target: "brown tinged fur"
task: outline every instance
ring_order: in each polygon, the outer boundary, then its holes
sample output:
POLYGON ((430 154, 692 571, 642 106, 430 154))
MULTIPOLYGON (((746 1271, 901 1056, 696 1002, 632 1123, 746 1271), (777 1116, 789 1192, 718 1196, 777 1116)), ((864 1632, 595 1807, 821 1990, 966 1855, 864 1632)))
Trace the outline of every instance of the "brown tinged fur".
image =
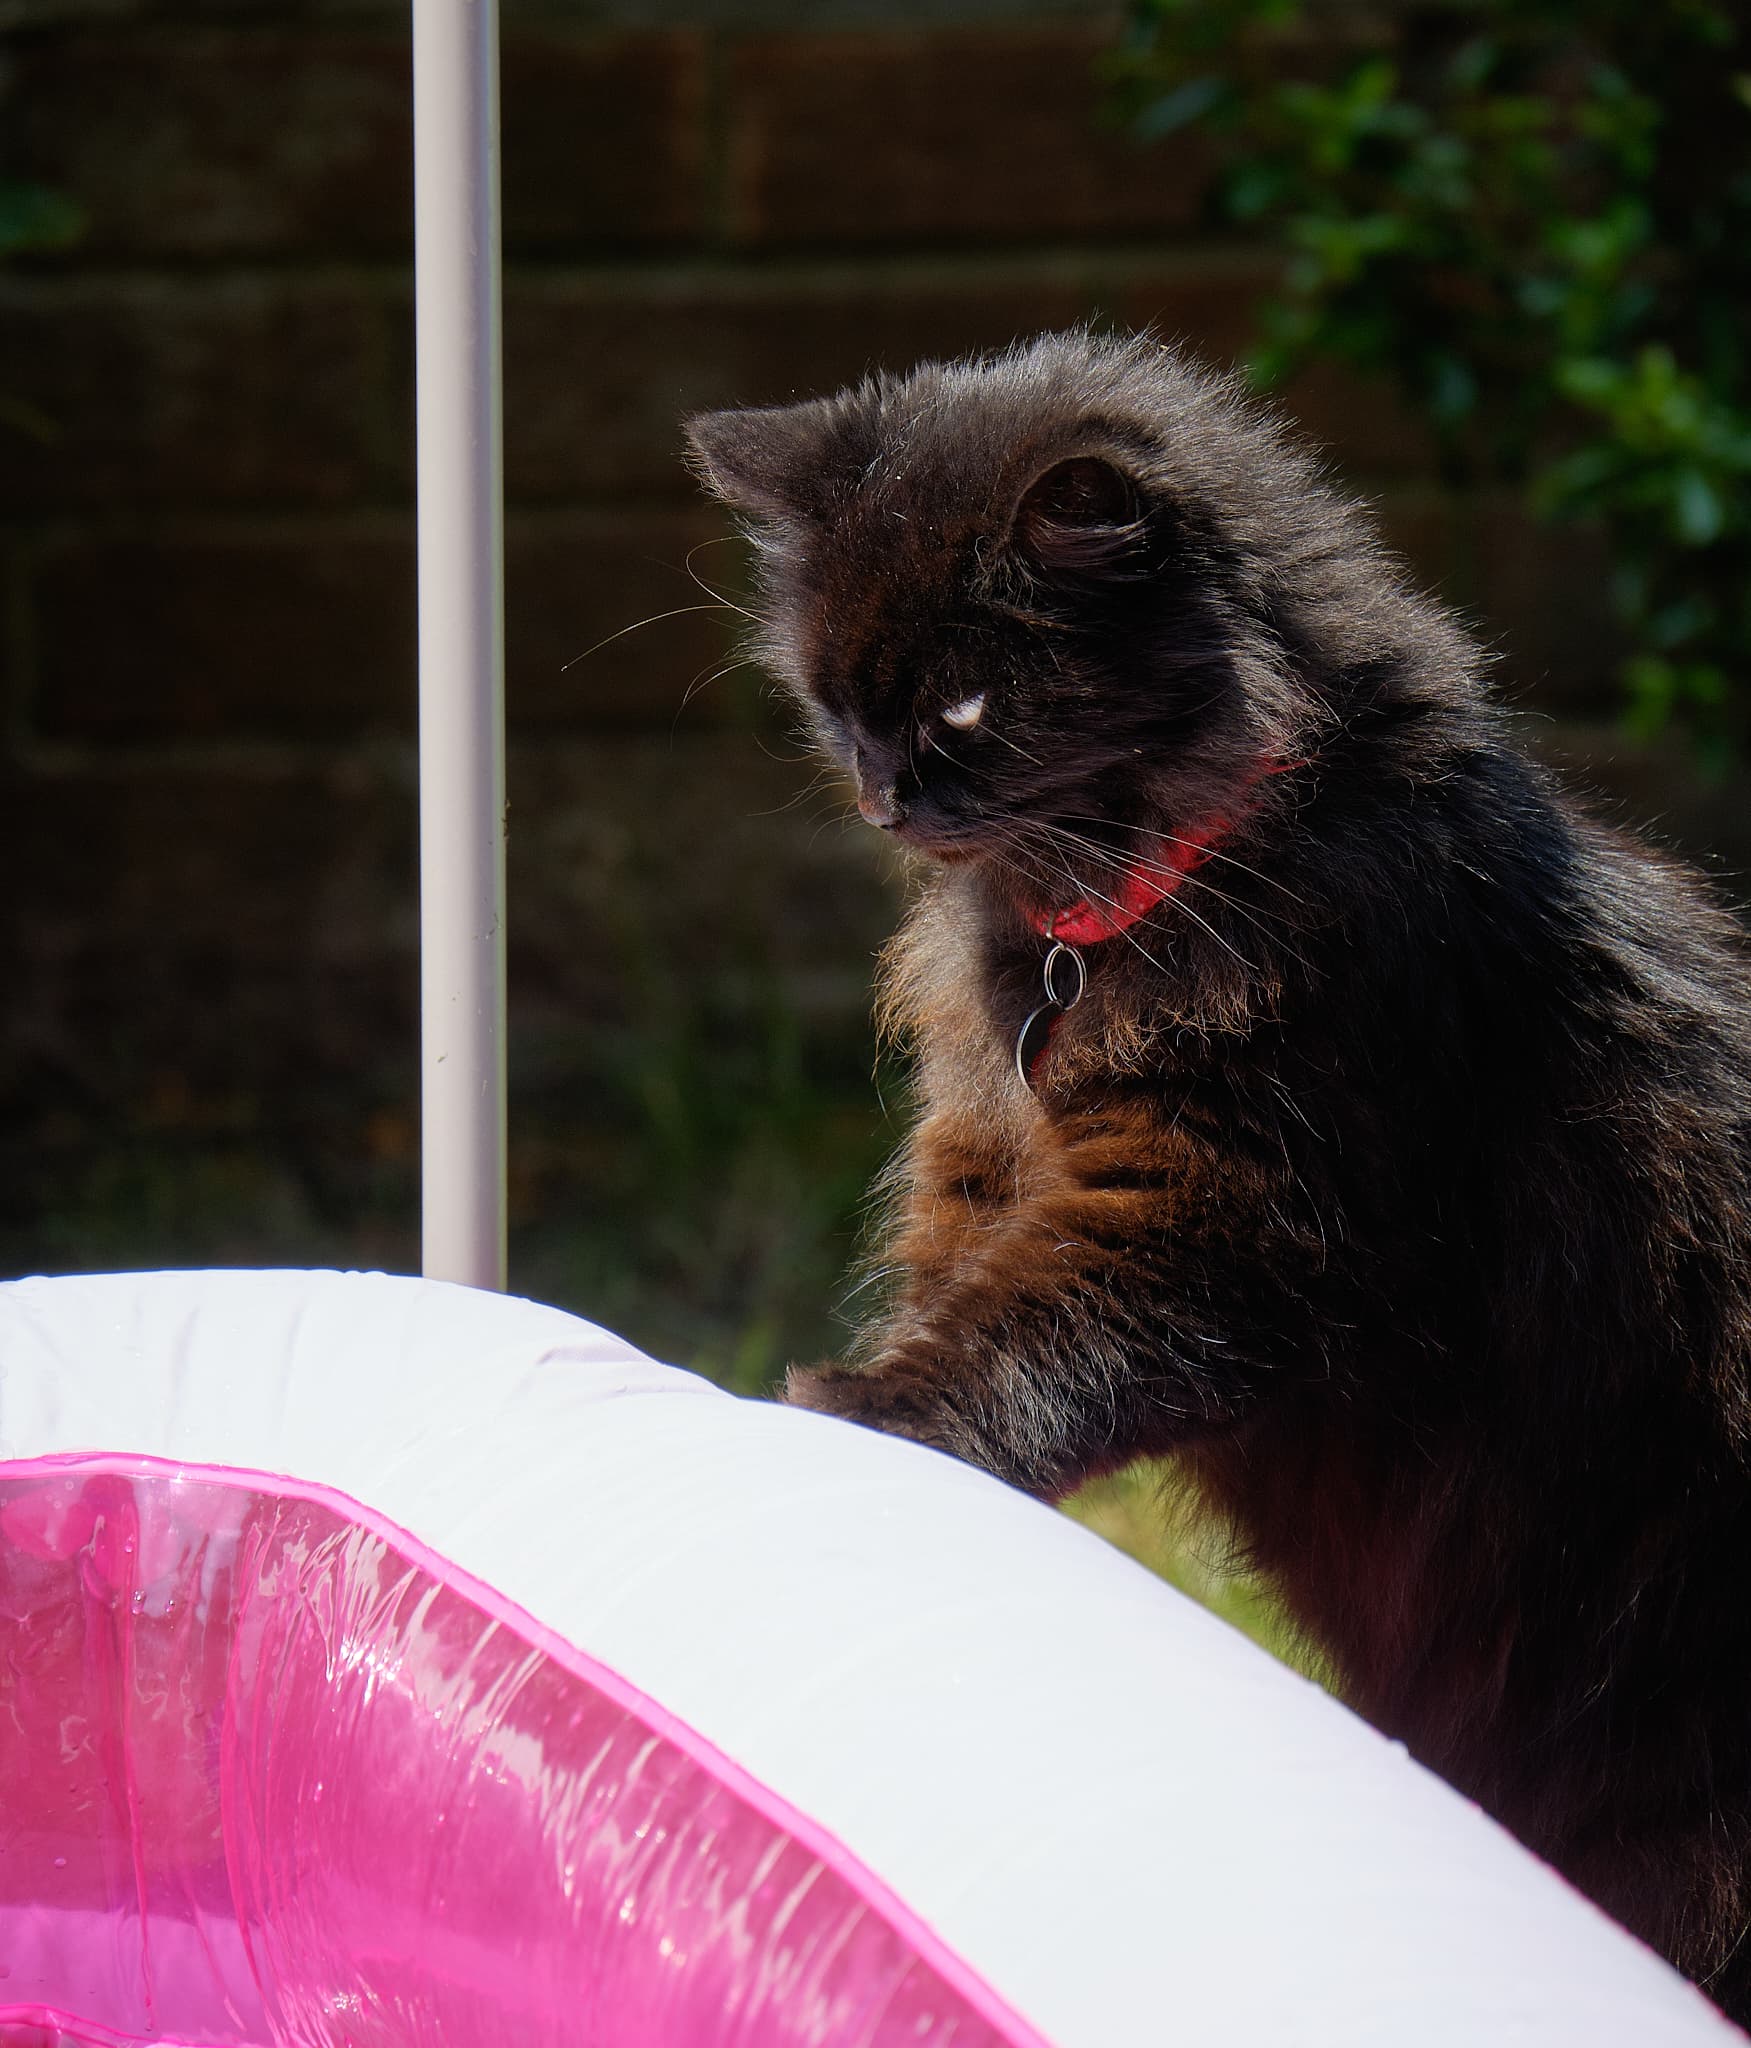
POLYGON ((919 1052, 919 1119, 896 1173, 895 1296, 850 1367, 792 1373, 788 1398, 938 1445, 1048 1498, 1139 1454, 1177 1452, 1330 1659, 1352 1701, 1709 1989, 1739 2019, 1751 2019, 1751 1398, 1751 980, 1739 929, 1685 870, 1591 820, 1518 752, 1464 633, 1408 585, 1352 505, 1233 391, 1151 344, 1068 335, 800 406, 697 420, 692 441, 706 480, 753 520, 765 581, 761 645, 878 817, 936 863, 888 965, 883 1004, 919 1052), (1130 858, 1223 819, 1214 854, 1129 933, 1086 949, 1088 996, 1063 1019, 1030 1093, 1012 1064, 1017 1027, 1039 997, 1041 912, 1108 893, 1130 858), (970 730, 941 714, 984 695, 970 730))

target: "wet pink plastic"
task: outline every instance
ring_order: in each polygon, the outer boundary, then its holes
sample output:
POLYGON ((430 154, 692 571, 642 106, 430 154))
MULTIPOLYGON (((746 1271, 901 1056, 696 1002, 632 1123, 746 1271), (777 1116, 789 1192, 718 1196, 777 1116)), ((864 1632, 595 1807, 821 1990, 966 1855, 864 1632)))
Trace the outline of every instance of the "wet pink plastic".
POLYGON ((0 1465, 0 2048, 135 2042, 351 2044, 752 2048, 752 2043, 845 2048, 1044 2048, 1037 2035, 840 1845, 623 1681, 356 1503, 322 1489, 255 1475, 115 1455, 0 1465))

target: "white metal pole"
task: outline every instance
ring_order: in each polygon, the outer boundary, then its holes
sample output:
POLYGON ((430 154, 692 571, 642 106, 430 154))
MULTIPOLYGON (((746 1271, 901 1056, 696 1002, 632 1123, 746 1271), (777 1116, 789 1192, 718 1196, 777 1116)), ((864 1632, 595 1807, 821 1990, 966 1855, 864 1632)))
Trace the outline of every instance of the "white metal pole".
POLYGON ((505 916, 497 0, 413 0, 419 588, 423 1271, 430 1277, 501 1289, 505 1278, 505 916))

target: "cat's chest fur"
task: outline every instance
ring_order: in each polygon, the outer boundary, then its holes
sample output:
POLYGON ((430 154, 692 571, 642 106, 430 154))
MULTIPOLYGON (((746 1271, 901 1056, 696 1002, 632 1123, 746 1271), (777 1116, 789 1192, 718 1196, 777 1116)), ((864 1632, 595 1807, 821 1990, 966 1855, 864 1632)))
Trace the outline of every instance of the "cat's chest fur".
POLYGON ((885 1021, 916 1040, 970 1038, 980 1041, 977 1064, 982 1071, 996 1058, 1020 1080, 1015 1053, 1024 1024, 1042 1008, 1052 1011, 1051 1054, 1077 1049, 1078 1063, 1125 1064, 1123 1045, 1136 1037, 1127 1020, 1135 996, 1125 969, 1137 943, 1126 937, 1074 947, 1060 944, 1011 911, 988 905, 970 879, 952 873, 930 876, 886 956, 880 999, 885 1021))
POLYGON ((1136 1036, 1124 1026, 1121 992, 1100 949, 1061 949, 1053 962, 1054 942, 1011 917, 1000 920, 978 902, 975 893, 951 876, 932 879, 886 957, 881 1006, 885 1024, 919 1050, 925 1095, 940 1108, 955 1104, 990 1116, 994 1139, 1018 1149, 1039 1141, 1072 1076, 1083 1080, 1118 1066, 1118 1041, 1136 1036), (1027 1058, 1017 1057, 1027 1029, 1027 1058))
MULTIPOLYGON (((993 919, 953 874, 931 879, 886 956, 879 1008, 887 1030, 914 1048, 920 1112, 934 1155, 928 1175, 979 1215, 980 1229, 949 1262, 958 1274, 1000 1270, 1004 1249, 1032 1243, 1059 1200, 1087 1175, 1135 1188, 1139 1200, 1125 1218, 1128 1246, 1140 1255, 1164 1234, 1215 1214, 1224 1199, 1220 1152, 1210 1135, 1246 1064, 1244 1039, 1215 1048, 1210 1035, 1164 1000, 1140 1009, 1128 943, 1088 947, 1074 966, 1060 959, 1046 975, 1053 942, 1011 918, 993 919), (1019 1040, 1031 1016, 1027 1061, 1018 1056, 1019 1040)), ((1037 1278, 1049 1286, 1056 1276, 1056 1246, 1034 1261, 1037 1278)))

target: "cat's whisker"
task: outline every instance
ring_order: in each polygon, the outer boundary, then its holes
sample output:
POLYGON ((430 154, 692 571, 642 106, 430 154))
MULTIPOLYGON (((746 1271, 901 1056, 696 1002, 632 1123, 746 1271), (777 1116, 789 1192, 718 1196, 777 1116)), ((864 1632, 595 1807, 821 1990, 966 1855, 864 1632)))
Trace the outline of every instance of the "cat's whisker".
POLYGON ((680 616, 723 608, 738 609, 720 598, 711 604, 691 604, 652 614, 631 623, 606 636, 579 654, 561 663, 559 672, 563 673, 618 640, 649 625, 680 616))
POLYGON ((836 779, 837 771, 824 766, 819 768, 810 781, 781 804, 749 814, 754 817, 775 817, 793 809, 816 796, 832 781, 836 779))
MULTIPOLYGON (((1201 889, 1212 896, 1228 913, 1242 918, 1264 934, 1267 939, 1284 948, 1300 965, 1307 966, 1305 959, 1296 949, 1289 947, 1280 927, 1273 925, 1262 911, 1257 912, 1240 903, 1216 884, 1197 874, 1145 859, 1125 862, 1128 867, 1171 881, 1175 890, 1182 887, 1201 889)), ((1038 828, 1052 833, 1105 860, 1116 859, 1110 850, 1054 821, 1046 821, 1038 828)))
MULTIPOLYGON (((1146 838, 1156 838, 1175 844, 1189 847, 1203 845, 1157 827, 1129 824, 1095 814, 1061 813, 1060 816, 1074 821, 1101 825, 1111 830, 1146 838)), ((1231 866, 1288 896, 1291 901, 1306 907, 1306 900, 1276 878, 1266 874, 1216 847, 1204 846, 1206 858, 1231 866)))
POLYGON ((1264 934, 1265 938, 1304 969, 1311 971, 1311 965, 1299 949, 1289 944, 1280 925, 1274 927, 1262 913, 1258 913, 1239 903, 1213 883, 1200 876, 1188 874, 1182 877, 1183 885, 1209 893, 1229 913, 1240 917, 1264 934))
POLYGON ((683 565, 686 574, 692 582, 726 608, 737 613, 752 623, 758 623, 756 614, 707 583, 693 567, 693 557, 702 547, 714 544, 716 540, 725 540, 738 538, 732 534, 699 543, 689 550, 683 565))
POLYGON ((754 665, 752 657, 743 657, 723 664, 708 674, 702 672, 691 681, 684 692, 677 710, 677 719, 701 691, 737 671, 754 665))
POLYGON ((1201 849, 1206 860, 1233 868, 1276 890, 1298 906, 1307 907, 1307 900, 1284 884, 1226 853, 1218 846, 1211 846, 1173 834, 1164 832, 1157 835, 1176 845, 1201 849))
MULTIPOLYGON (((991 856, 997 865, 1032 888, 1043 889, 1050 878, 1028 857, 1025 865, 1018 860, 994 851, 991 856)), ((1019 837, 1017 828, 1011 827, 1003 843, 1009 846, 1011 853, 1026 857, 1031 855, 1032 849, 1019 837)))
MULTIPOLYGON (((1123 907, 1112 897, 1079 880, 1066 860, 1060 860, 1058 864, 1066 878, 1084 897, 1091 897, 1123 915, 1123 907)), ((1132 946, 1151 966, 1164 975, 1169 971, 1137 938, 1129 926, 1122 926, 1116 935, 1132 946)))
POLYGON ((703 673, 690 681, 677 704, 671 721, 670 738, 674 738, 682 719, 696 696, 713 684, 725 678, 747 664, 734 663, 707 674, 703 673))
POLYGON ((1172 906, 1196 923, 1244 969, 1250 974, 1256 974, 1260 971, 1256 963, 1250 960, 1224 938, 1208 920, 1201 916, 1177 893, 1168 900, 1172 906))
POLYGON ((1012 738, 993 727, 986 727, 987 737, 998 740, 1033 766, 1043 768, 1044 764, 1036 755, 1024 748, 1012 738))
MULTIPOLYGON (((1216 928, 1181 899, 1177 886, 1168 899, 1172 903, 1208 934, 1210 938, 1250 973, 1258 972, 1256 965, 1239 952, 1216 928)), ((1192 878, 1178 870, 1169 868, 1160 864, 1143 862, 1138 864, 1146 869, 1152 869, 1162 877, 1173 876, 1179 885, 1192 878)), ((1112 897, 1092 888, 1087 888, 1084 893, 1116 910, 1121 910, 1122 906, 1112 897)), ((1131 939, 1144 954, 1144 958, 1152 958, 1134 937, 1127 927, 1119 935, 1131 939)), ((1075 878, 1066 862, 1065 871, 1074 882, 1075 878)), ((1063 830, 1049 824, 1047 829, 1063 830)), ((1228 901, 1217 891, 1219 900, 1228 901)), ((1074 839, 1080 835, 1065 835, 1074 839)), ((1091 846, 1094 842, 1085 842, 1091 846)))
MULTIPOLYGON (((1229 914, 1243 919, 1303 966, 1308 965, 1299 950, 1289 945, 1280 922, 1271 921, 1261 909, 1257 911, 1239 902, 1228 892, 1206 877, 1165 864, 1144 859, 1125 863, 1129 867, 1171 883, 1173 892, 1186 888, 1198 889, 1209 895, 1229 914)), ((1116 859, 1111 850, 1053 823, 1045 828, 1107 862, 1116 859)))
POLYGON ((745 536, 737 531, 712 535, 694 544, 688 551, 685 561, 685 566, 690 566, 695 555, 706 548, 716 545, 727 545, 733 543, 745 543, 745 536))
POLYGON ((799 750, 789 755, 774 753, 761 734, 756 733, 752 735, 756 748, 768 759, 779 765, 792 766, 818 761, 818 751, 813 745, 805 743, 795 735, 791 736, 799 750))
POLYGON ((811 850, 825 830, 836 825, 842 835, 863 823, 854 805, 845 805, 835 811, 828 809, 817 821, 808 839, 811 850))
POLYGON ((1103 866, 1118 872, 1127 870, 1152 875, 1172 882, 1174 886, 1186 878, 1185 872, 1170 864, 1138 856, 1126 856, 1086 835, 1074 832, 1053 819, 1038 822, 1033 828, 1074 848, 1078 853, 1092 856, 1103 866))

